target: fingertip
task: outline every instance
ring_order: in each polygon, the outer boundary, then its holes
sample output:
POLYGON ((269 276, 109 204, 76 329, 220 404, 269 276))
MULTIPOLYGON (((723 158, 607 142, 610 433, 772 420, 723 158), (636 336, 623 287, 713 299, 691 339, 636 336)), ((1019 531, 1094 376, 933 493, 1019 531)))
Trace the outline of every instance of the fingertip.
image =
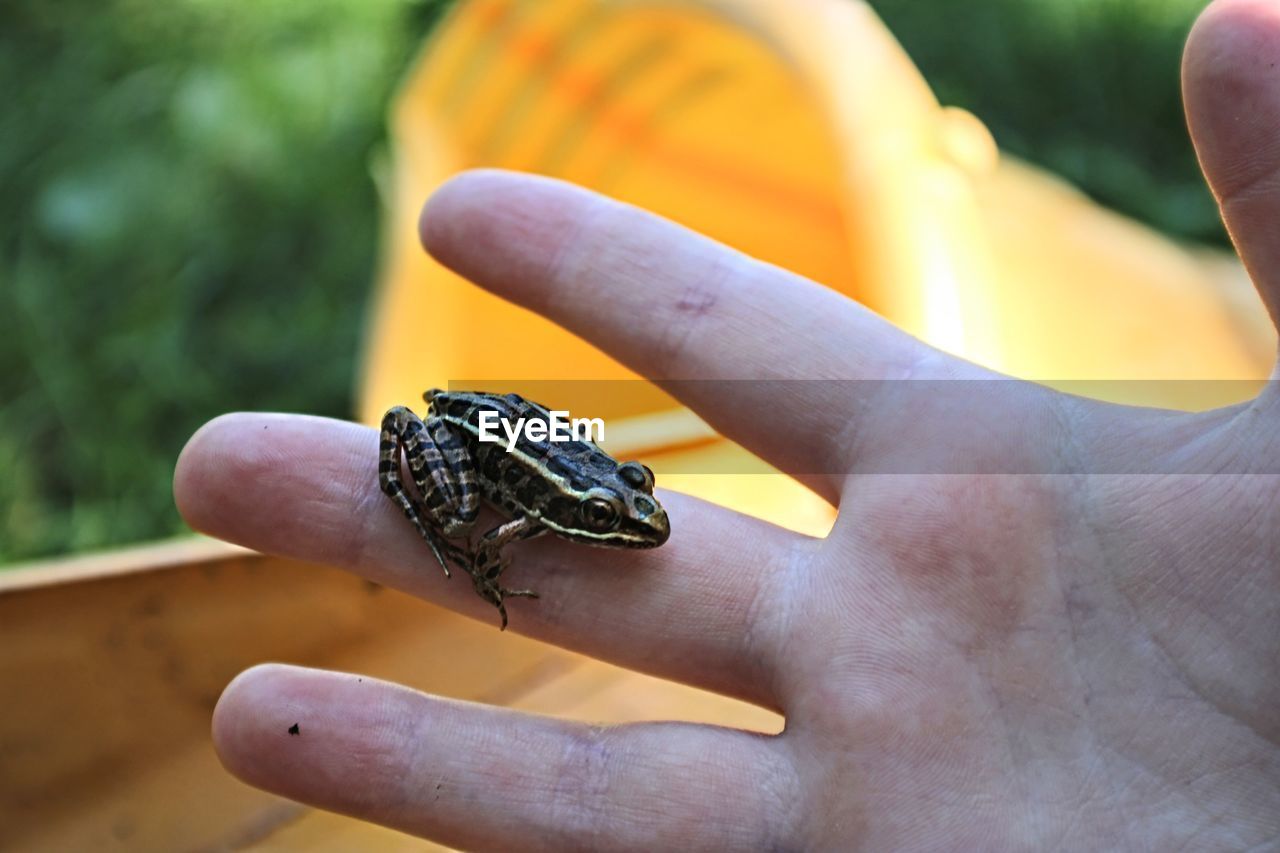
POLYGON ((428 253, 440 260, 440 253, 446 253, 455 241, 457 233, 473 209, 471 203, 474 192, 482 188, 486 170, 473 170, 450 177, 428 198, 421 211, 418 223, 418 231, 421 244, 428 253))
POLYGON ((447 265, 466 244, 484 236, 490 223, 490 214, 501 211, 519 199, 520 193, 531 177, 496 169, 475 169, 460 173, 448 179, 434 192, 423 207, 419 221, 419 236, 425 251, 447 265))
POLYGON ((274 444, 258 440, 259 433, 269 432, 274 422, 278 427, 286 425, 285 416, 260 414, 233 413, 219 416, 202 426, 185 445, 175 466, 173 486, 175 503, 184 520, 195 530, 215 535, 223 535, 227 511, 235 508, 243 497, 245 487, 253 483, 263 472, 278 468, 282 452, 274 444))
POLYGON ((289 667, 277 664, 262 664, 240 673, 225 688, 214 709, 211 724, 212 739, 219 758, 228 771, 249 782, 254 774, 255 763, 250 758, 261 753, 258 743, 260 739, 259 710, 271 703, 273 691, 287 680, 289 667))
POLYGON ((1269 0, 1217 0, 1201 12, 1188 37, 1183 62, 1183 82, 1192 86, 1208 82, 1216 85, 1250 83, 1258 74, 1272 71, 1280 57, 1280 9, 1269 0))
POLYGON ((1264 35, 1259 29, 1280 24, 1280 11, 1271 0, 1216 0, 1207 5, 1198 16, 1188 40, 1189 47, 1213 47, 1216 42, 1207 40, 1228 37, 1237 48, 1246 47, 1257 42, 1254 37, 1264 35))
POLYGON ((1253 130, 1269 127, 1280 113, 1280 8, 1270 0, 1216 0, 1201 13, 1188 38, 1182 66, 1183 88, 1190 128, 1210 181, 1219 197, 1229 197, 1259 178, 1280 156, 1280 146, 1259 137, 1253 130))
POLYGON ((215 707, 211 726, 214 748, 224 768, 247 784, 288 797, 339 811, 376 816, 376 811, 406 776, 420 696, 405 688, 357 675, 274 663, 255 666, 230 681, 215 707))
POLYGON ((477 169, 458 174, 440 186, 425 204, 419 219, 419 236, 425 250, 440 263, 488 289, 503 291, 525 286, 537 288, 563 242, 594 196, 565 182, 541 176, 494 169, 477 169))
POLYGON ((198 531, 205 531, 209 522, 204 513, 210 504, 201 499, 215 483, 209 478, 217 469, 217 461, 221 456, 228 430, 234 429, 236 416, 227 414, 217 417, 201 426, 185 444, 175 465, 173 487, 175 503, 180 513, 189 526, 198 531))

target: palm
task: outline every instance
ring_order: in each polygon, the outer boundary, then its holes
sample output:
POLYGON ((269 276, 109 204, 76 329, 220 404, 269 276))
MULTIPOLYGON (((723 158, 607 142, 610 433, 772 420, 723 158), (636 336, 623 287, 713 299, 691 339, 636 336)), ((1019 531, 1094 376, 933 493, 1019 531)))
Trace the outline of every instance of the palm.
MULTIPOLYGON (((670 383, 673 390, 727 435, 806 481, 841 509, 830 537, 814 541, 679 495, 665 495, 675 535, 662 550, 611 555, 609 571, 588 570, 601 554, 545 540, 522 550, 522 572, 545 596, 535 607, 512 607, 515 628, 614 661, 783 710, 787 731, 773 739, 709 727, 643 725, 601 730, 448 702, 383 686, 354 690, 338 675, 275 667, 253 670, 227 689, 214 724, 225 762, 248 780, 295 797, 468 847, 847 847, 856 842, 880 848, 1243 847, 1280 834, 1280 630, 1280 536, 1272 530, 1280 481, 1271 476, 1280 411, 1268 394, 1246 407, 1196 416, 1109 407, 997 378, 924 347, 838 295, 756 263, 662 221, 553 182, 489 173, 456 180, 434 197, 424 221, 427 248, 479 284, 549 316, 650 376, 780 379, 789 405, 777 407, 778 383, 670 383), (282 702, 323 706, 327 715, 362 721, 280 764, 271 709, 282 702), (422 798, 423 778, 445 763, 462 782, 453 799, 422 798)), ((175 483, 180 507, 195 526, 267 551, 334 561, 371 577, 488 617, 466 590, 419 571, 421 544, 368 477, 378 435, 359 427, 314 419, 283 419, 264 432, 258 416, 232 416, 205 427, 184 452, 175 483), (308 494, 305 514, 289 503, 308 494)), ((1280 212, 1280 152, 1255 148, 1280 121, 1280 89, 1261 70, 1280 53, 1280 17, 1256 0, 1222 0, 1205 16, 1188 57, 1188 100, 1201 154, 1239 244, 1269 304, 1280 294, 1280 244, 1269 227, 1280 212)))
POLYGON ((1117 849, 1128 845, 1167 849, 1195 837, 1198 848, 1233 848, 1254 837, 1240 829, 1276 812, 1276 630, 1250 637, 1243 625, 1265 626, 1277 586, 1274 562, 1257 553, 1248 531, 1275 501, 1274 493, 1241 489, 1242 478, 1173 475, 1137 477, 891 477, 879 483, 850 483, 835 532, 810 563, 811 576, 795 582, 807 600, 792 609, 805 617, 792 627, 788 733, 806 754, 824 757, 802 781, 807 801, 846 811, 817 846, 832 847, 855 826, 858 836, 888 849, 928 847, 930 838, 954 849, 992 849, 1022 840, 1033 848, 1117 849), (1230 567, 1218 577, 1196 577, 1207 565, 1230 567))

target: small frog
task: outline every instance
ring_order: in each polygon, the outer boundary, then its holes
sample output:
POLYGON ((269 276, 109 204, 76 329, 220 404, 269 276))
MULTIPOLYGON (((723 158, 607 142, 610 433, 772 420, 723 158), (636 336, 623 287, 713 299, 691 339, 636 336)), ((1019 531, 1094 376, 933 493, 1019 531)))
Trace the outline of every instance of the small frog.
POLYGON ((532 441, 522 431, 509 452, 506 444, 481 441, 481 419, 516 424, 523 418, 552 422, 549 410, 516 394, 498 395, 432 389, 423 394, 429 409, 425 421, 403 405, 390 409, 382 420, 379 471, 380 488, 399 506, 425 540, 449 578, 451 562, 472 577, 477 594, 497 607, 504 631, 508 622, 504 597, 538 597, 532 590, 503 588, 498 581, 509 563, 500 551, 510 543, 552 533, 569 540, 597 546, 620 548, 651 548, 664 544, 671 534, 667 514, 653 495, 654 474, 638 462, 619 463, 590 441, 532 441), (510 520, 486 532, 473 546, 469 541, 482 499, 510 520), (402 455, 416 487, 416 495, 407 490, 401 480, 402 455))

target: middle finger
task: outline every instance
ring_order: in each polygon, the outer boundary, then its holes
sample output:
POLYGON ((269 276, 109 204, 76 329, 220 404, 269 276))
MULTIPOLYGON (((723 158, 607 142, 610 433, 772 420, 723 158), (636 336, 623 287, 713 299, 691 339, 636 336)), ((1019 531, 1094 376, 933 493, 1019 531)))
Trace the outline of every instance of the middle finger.
POLYGON ((853 393, 831 393, 837 383, 807 380, 875 380, 908 375, 930 348, 839 293, 738 252, 659 217, 562 182, 502 172, 474 172, 453 179, 434 195, 422 216, 424 246, 439 260, 483 287, 539 313, 597 345, 691 406, 714 427, 788 473, 811 475, 805 481, 834 503, 848 468, 848 434, 864 407, 853 393))

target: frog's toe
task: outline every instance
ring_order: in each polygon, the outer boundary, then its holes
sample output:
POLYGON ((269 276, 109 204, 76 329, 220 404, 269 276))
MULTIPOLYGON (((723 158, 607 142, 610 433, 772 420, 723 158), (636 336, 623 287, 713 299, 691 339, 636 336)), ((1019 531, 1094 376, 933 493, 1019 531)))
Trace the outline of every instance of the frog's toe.
POLYGON ((472 575, 478 579, 482 579, 487 582, 493 582, 511 565, 509 560, 499 555, 495 555, 491 558, 481 555, 477 555, 472 568, 472 575))

